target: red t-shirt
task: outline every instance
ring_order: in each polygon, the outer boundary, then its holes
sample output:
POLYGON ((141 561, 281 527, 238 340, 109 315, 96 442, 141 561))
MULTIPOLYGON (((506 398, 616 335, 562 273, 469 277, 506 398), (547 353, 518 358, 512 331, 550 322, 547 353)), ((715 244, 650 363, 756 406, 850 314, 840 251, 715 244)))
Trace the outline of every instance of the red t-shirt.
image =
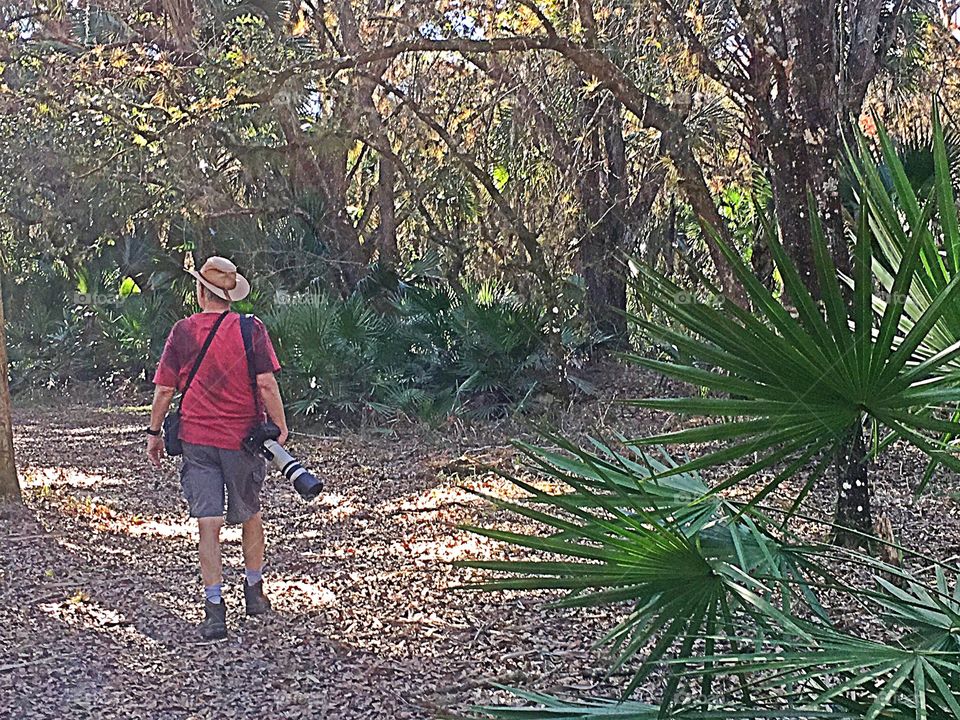
MULTIPOLYGON (((182 402, 180 438, 185 442, 227 449, 240 449, 244 438, 257 420, 255 403, 250 382, 238 314, 232 311, 222 322, 182 402)), ((182 389, 206 339, 221 313, 196 313, 175 323, 169 335, 153 380, 154 384, 182 389)), ((253 328, 253 359, 256 374, 279 371, 280 367, 267 331, 262 322, 255 318, 253 328)))

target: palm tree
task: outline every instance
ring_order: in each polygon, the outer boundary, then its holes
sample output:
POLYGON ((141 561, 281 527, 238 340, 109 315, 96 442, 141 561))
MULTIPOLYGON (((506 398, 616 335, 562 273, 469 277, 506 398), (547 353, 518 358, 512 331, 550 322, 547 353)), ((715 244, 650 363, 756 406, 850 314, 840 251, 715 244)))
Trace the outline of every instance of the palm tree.
POLYGON ((556 605, 624 607, 623 617, 600 641, 616 650, 613 668, 630 668, 633 677, 620 699, 572 701, 518 692, 532 707, 475 709, 492 718, 792 718, 943 719, 960 717, 960 568, 897 546, 908 568, 921 562, 934 573, 922 579, 906 569, 877 560, 856 546, 886 542, 870 535, 866 463, 897 439, 955 470, 959 464, 945 438, 956 435, 960 342, 933 334, 948 324, 960 281, 951 264, 935 284, 941 247, 948 258, 960 255, 960 231, 941 126, 934 116, 935 179, 930 197, 919 199, 885 135, 881 149, 897 190, 892 197, 866 153, 857 158, 860 195, 848 305, 810 199, 811 233, 822 304, 815 302, 774 232, 768 232, 771 251, 794 309, 789 310, 752 275, 736 252, 721 241, 723 251, 752 302, 753 314, 722 297, 700 300, 653 270, 635 264, 637 290, 661 318, 631 316, 632 323, 674 350, 672 361, 632 355, 630 360, 701 389, 690 396, 635 400, 637 405, 716 421, 642 439, 598 442, 588 451, 557 437, 548 438, 559 450, 521 445, 533 468, 571 490, 552 495, 525 481, 512 479, 527 497, 517 502, 491 501, 544 527, 544 532, 475 531, 526 550, 523 559, 462 564, 501 575, 481 583, 484 589, 549 589, 564 592, 556 605), (837 467, 838 499, 835 524, 802 514, 804 500, 830 465, 837 467), (817 544, 791 531, 791 516, 836 529, 840 543, 817 544), (656 669, 663 674, 657 706, 630 702, 630 693, 656 669), (881 304, 875 297, 884 277, 875 272, 876 248, 897 248, 897 260, 888 266, 888 294, 881 304), (712 448, 691 460, 678 462, 657 446, 707 444, 712 448), (806 474, 790 505, 771 502, 779 489, 806 474), (853 630, 839 620, 853 607, 864 622, 853 630), (732 464, 740 464, 715 483, 700 475, 732 464), (881 637, 865 635, 872 626, 885 628, 881 637), (868 428, 876 441, 865 443, 868 428))

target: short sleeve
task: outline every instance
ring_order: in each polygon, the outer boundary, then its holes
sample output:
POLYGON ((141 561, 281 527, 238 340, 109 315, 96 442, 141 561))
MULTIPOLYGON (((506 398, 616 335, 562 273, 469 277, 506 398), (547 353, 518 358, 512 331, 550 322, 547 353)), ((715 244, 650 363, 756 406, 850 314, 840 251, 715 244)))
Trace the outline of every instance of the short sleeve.
POLYGON ((182 330, 181 322, 177 322, 171 330, 168 336, 157 368, 153 378, 153 383, 157 385, 177 388, 182 362, 182 344, 181 340, 182 330))
POLYGON ((274 373, 278 372, 281 368, 267 330, 259 318, 255 318, 254 322, 253 343, 254 367, 256 374, 274 373))

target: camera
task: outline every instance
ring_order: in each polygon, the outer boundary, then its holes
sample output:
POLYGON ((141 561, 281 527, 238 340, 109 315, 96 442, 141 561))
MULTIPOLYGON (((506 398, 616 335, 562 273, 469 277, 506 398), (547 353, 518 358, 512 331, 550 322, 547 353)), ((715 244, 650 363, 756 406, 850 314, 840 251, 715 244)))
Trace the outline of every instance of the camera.
POLYGON ((261 455, 274 464, 287 479, 293 482, 294 488, 305 501, 311 501, 317 497, 323 489, 323 483, 306 469, 277 442, 280 435, 280 428, 274 423, 269 421, 254 427, 244 441, 244 448, 249 452, 255 455, 261 455))

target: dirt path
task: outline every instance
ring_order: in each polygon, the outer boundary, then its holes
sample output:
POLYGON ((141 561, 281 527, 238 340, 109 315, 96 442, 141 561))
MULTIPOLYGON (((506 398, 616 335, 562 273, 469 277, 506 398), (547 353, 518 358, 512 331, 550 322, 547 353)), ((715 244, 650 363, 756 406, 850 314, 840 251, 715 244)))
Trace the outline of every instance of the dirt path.
MULTIPOLYGON (((195 529, 187 519, 173 461, 163 474, 146 464, 142 448, 146 409, 90 409, 64 402, 62 407, 18 412, 16 434, 26 507, 0 511, 0 719, 219 718, 427 719, 507 697, 489 689, 492 682, 567 695, 612 695, 616 691, 602 678, 609 661, 590 647, 619 619, 616 607, 602 612, 543 610, 544 596, 474 593, 456 589, 474 576, 449 564, 457 559, 498 557, 503 548, 457 528, 460 523, 504 526, 515 521, 459 487, 506 495, 512 488, 494 473, 477 471, 475 461, 513 470, 514 457, 506 433, 487 426, 479 437, 458 426, 435 432, 407 429, 394 434, 345 435, 329 442, 296 437, 291 448, 327 481, 327 492, 312 505, 306 504, 273 472, 264 497, 268 542, 267 586, 277 612, 267 619, 247 620, 240 616, 241 563, 238 531, 225 533, 227 600, 232 611, 230 640, 212 645, 197 644, 193 627, 200 619, 201 588, 196 564, 195 529)), ((910 484, 922 475, 923 461, 914 453, 894 450, 870 473, 878 509, 889 516, 902 543, 945 559, 960 554, 960 506, 953 479, 946 479, 917 501, 910 484)), ((599 425, 637 435, 659 431, 663 421, 603 401, 560 417, 561 433, 579 437, 599 425)), ((830 515, 834 490, 830 477, 806 505, 809 513, 830 515)), ((617 383, 611 394, 639 395, 642 389, 617 383)))
POLYGON ((538 598, 480 594, 453 589, 471 577, 447 563, 458 558, 495 556, 494 545, 455 527, 462 522, 490 522, 490 506, 456 487, 459 483, 499 494, 508 489, 494 474, 478 474, 461 455, 491 463, 512 463, 505 438, 464 441, 410 431, 401 437, 347 435, 330 442, 297 438, 292 448, 326 477, 328 491, 312 505, 304 504, 281 477, 272 472, 264 498, 268 540, 268 588, 277 612, 266 620, 247 620, 239 615, 241 570, 238 530, 225 533, 225 562, 231 633, 228 642, 205 646, 195 642, 194 624, 199 621, 201 589, 195 562, 195 530, 185 515, 173 462, 163 474, 149 467, 142 453, 145 410, 58 408, 18 413, 16 435, 26 506, 0 518, 0 717, 21 718, 427 718, 492 695, 482 688, 491 681, 542 688, 602 691, 603 660, 588 648, 600 631, 580 614, 571 634, 563 613, 542 614, 538 598))

